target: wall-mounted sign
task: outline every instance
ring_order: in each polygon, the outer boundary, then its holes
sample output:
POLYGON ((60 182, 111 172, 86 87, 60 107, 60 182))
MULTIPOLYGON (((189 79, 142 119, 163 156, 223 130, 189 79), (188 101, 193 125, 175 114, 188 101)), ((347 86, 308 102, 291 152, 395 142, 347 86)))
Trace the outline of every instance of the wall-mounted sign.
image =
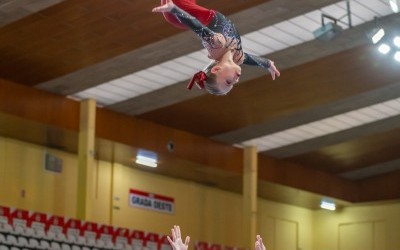
POLYGON ((172 214, 174 213, 174 198, 164 196, 147 192, 131 189, 130 190, 129 200, 130 206, 146 209, 165 213, 172 214))

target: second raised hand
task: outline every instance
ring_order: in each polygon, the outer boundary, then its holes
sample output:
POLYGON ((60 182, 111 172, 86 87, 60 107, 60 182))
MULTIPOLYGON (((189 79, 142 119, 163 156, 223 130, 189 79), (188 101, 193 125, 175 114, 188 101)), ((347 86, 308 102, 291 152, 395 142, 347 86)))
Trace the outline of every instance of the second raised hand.
POLYGON ((176 225, 174 225, 174 226, 171 230, 172 236, 172 240, 168 235, 167 238, 171 245, 173 249, 174 250, 187 250, 189 244, 190 238, 188 235, 186 238, 184 244, 181 237, 181 234, 180 227, 176 225))
POLYGON ((266 248, 262 241, 262 239, 260 235, 257 235, 256 238, 255 246, 255 250, 266 250, 266 248))

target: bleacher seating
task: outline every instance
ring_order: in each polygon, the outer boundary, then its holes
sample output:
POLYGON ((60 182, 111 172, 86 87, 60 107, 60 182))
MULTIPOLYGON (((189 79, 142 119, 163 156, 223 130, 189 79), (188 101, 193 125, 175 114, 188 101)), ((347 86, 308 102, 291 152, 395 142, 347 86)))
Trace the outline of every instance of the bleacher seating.
POLYGON ((146 249, 147 250, 157 250, 159 249, 160 241, 159 243, 160 238, 158 234, 154 233, 147 233, 144 238, 144 240, 143 244, 146 249))
MULTIPOLYGON (((172 250, 166 236, 139 230, 132 230, 125 228, 114 227, 109 225, 102 225, 92 222, 86 221, 82 221, 72 218, 67 218, 19 209, 0 206, 0 250, 172 250)), ((202 242, 195 242, 195 250, 240 250, 240 249, 202 242)))
POLYGON ((171 250, 171 248, 165 248, 166 243, 165 236, 160 236, 154 233, 148 233, 138 230, 132 230, 105 225, 100 225, 94 222, 82 221, 72 218, 67 218, 19 209, 0 206, 0 250, 82 250, 161 250, 161 245, 163 250, 171 250), (159 241, 163 238, 163 242, 159 241))
POLYGON ((137 230, 133 230, 129 237, 130 242, 133 250, 140 250, 145 245, 144 242, 145 234, 143 231, 137 230))

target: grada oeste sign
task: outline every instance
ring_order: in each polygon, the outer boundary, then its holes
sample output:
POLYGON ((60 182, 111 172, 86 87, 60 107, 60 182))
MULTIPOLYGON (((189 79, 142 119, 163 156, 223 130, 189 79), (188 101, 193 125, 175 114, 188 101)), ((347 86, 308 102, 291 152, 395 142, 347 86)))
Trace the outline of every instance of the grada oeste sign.
POLYGON ((175 213, 174 212, 174 198, 168 197, 161 195, 146 192, 138 190, 132 189, 130 189, 130 190, 129 200, 130 206, 145 209, 171 214, 175 213))

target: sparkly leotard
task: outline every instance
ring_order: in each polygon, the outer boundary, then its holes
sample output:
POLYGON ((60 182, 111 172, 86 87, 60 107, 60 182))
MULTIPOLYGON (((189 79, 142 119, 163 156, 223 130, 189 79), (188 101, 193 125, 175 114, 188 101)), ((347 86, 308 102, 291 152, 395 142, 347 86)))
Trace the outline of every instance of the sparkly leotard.
POLYGON ((270 67, 270 60, 243 52, 240 35, 232 22, 222 14, 216 11, 209 12, 214 14, 211 20, 207 25, 203 25, 199 20, 177 6, 174 6, 170 13, 174 15, 178 21, 193 30, 202 40, 202 44, 208 51, 208 57, 211 59, 218 60, 229 50, 233 50, 233 59, 235 63, 239 65, 242 64, 258 66, 266 69, 270 67))

